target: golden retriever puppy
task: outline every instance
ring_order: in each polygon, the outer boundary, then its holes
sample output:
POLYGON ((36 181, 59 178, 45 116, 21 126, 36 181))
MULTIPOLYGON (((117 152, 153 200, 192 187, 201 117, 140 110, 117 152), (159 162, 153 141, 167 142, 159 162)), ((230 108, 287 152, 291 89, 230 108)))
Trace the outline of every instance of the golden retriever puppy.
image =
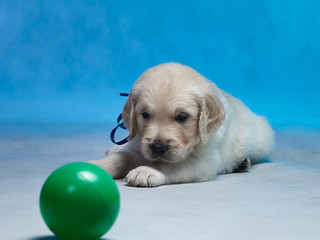
POLYGON ((215 178, 218 174, 229 173, 243 170, 249 167, 250 163, 256 163, 268 156, 274 145, 272 129, 264 117, 258 116, 253 113, 239 100, 226 93, 190 67, 175 63, 167 63, 149 69, 140 77, 134 85, 124 106, 122 113, 124 124, 130 132, 127 144, 109 150, 107 157, 101 160, 90 162, 99 166, 105 170, 116 179, 123 178, 132 186, 153 187, 165 184, 183 183, 209 181, 215 178))

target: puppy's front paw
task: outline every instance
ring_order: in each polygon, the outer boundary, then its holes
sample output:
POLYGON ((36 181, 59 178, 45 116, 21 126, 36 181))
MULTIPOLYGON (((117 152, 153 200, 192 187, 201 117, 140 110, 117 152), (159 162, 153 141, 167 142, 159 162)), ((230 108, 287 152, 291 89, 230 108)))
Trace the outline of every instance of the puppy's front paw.
POLYGON ((159 186, 165 184, 165 175, 159 171, 150 167, 145 166, 141 166, 129 172, 125 179, 126 182, 130 185, 140 187, 154 187, 159 186))
POLYGON ((87 161, 90 163, 98 166, 103 169, 107 172, 115 179, 123 179, 123 178, 129 171, 129 169, 127 169, 126 165, 128 165, 126 161, 118 154, 113 154, 101 160, 95 160, 87 161))

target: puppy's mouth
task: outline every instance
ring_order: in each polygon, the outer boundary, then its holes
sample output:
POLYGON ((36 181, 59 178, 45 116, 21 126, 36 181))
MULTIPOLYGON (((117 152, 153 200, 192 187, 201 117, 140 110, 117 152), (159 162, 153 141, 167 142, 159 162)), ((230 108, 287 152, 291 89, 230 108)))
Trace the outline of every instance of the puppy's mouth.
POLYGON ((158 156, 151 154, 150 156, 149 154, 149 159, 152 161, 162 163, 172 163, 174 162, 171 157, 167 156, 158 156))

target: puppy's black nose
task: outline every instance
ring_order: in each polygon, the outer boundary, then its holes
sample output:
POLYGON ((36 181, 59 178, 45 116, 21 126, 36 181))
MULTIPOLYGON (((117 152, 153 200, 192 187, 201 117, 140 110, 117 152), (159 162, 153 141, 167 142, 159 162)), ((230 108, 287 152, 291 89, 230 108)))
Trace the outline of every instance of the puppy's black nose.
POLYGON ((153 154, 158 156, 162 156, 168 151, 169 147, 169 145, 168 144, 163 142, 164 141, 155 140, 157 141, 155 141, 148 145, 150 149, 153 154))

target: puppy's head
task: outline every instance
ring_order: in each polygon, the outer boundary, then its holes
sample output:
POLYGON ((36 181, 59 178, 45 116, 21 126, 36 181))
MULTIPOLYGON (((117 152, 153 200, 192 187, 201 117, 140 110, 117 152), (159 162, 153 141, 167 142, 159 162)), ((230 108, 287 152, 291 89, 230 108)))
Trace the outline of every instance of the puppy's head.
POLYGON ((182 161, 188 157, 199 143, 203 144, 207 141, 208 135, 217 129, 224 118, 224 111, 221 103, 214 92, 215 85, 211 83, 198 73, 189 67, 173 63, 168 63, 157 66, 146 71, 138 80, 134 85, 125 104, 122 114, 124 123, 130 132, 129 141, 138 135, 141 142, 141 150, 145 158, 151 161, 157 161, 171 163, 182 161))

